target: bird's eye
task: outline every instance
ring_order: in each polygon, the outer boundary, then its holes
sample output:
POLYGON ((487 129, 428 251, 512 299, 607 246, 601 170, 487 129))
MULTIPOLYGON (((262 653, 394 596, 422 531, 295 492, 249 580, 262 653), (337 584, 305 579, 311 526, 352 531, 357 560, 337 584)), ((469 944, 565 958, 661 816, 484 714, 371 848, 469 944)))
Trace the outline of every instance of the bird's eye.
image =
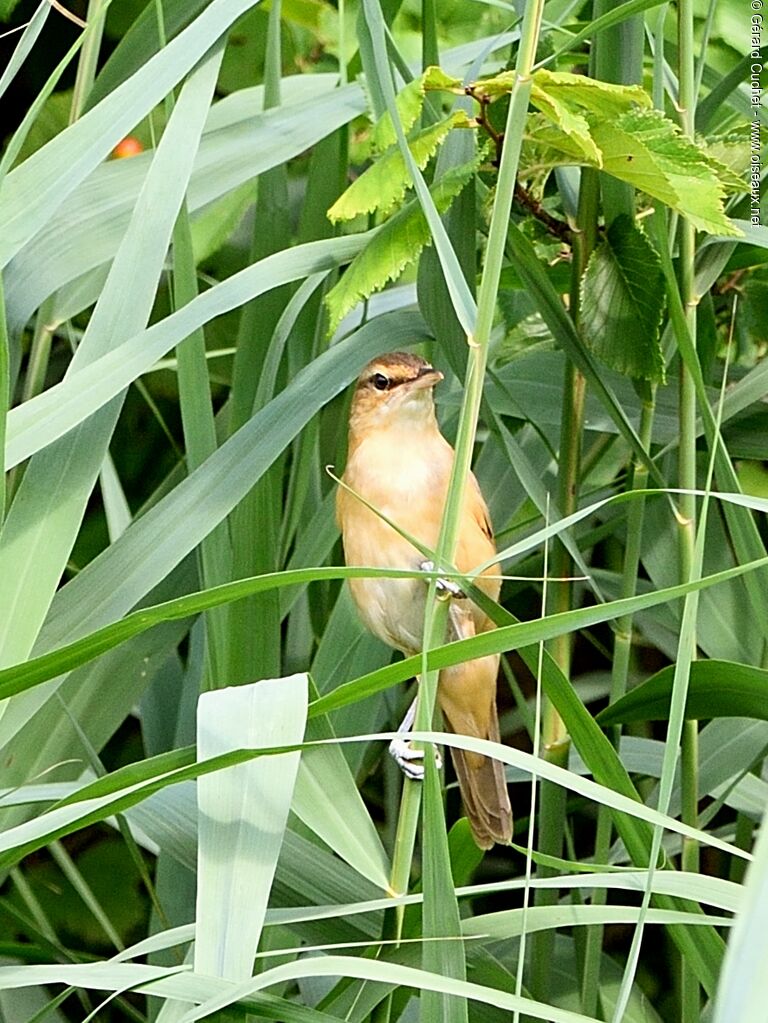
POLYGON ((377 390, 382 391, 388 389, 390 382, 388 377, 381 373, 375 373, 371 379, 373 385, 377 390))

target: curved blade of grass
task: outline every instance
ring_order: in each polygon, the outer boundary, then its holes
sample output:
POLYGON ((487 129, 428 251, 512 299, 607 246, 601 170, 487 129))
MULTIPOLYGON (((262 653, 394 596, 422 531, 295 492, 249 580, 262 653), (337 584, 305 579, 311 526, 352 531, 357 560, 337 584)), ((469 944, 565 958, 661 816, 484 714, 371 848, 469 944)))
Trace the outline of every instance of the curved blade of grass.
MULTIPOLYGON (((289 570, 237 581, 185 596, 154 607, 144 608, 79 639, 27 661, 0 670, 0 699, 24 691, 87 662, 163 621, 186 618, 212 608, 270 588, 287 587, 319 580, 362 577, 412 577, 413 572, 367 568, 332 567, 289 570)), ((482 607, 498 625, 516 630, 515 648, 538 642, 545 637, 611 620, 625 613, 628 600, 635 611, 665 603, 689 592, 689 587, 706 588, 761 566, 765 559, 743 566, 733 566, 693 584, 684 584, 593 607, 579 609, 538 622, 516 623, 504 609, 490 601, 482 607)), ((336 689, 313 704, 313 713, 321 713, 355 702, 353 691, 362 698, 412 676, 420 658, 414 657, 379 670, 336 689)), ((442 647, 440 661, 430 662, 430 668, 445 667, 481 654, 474 649, 497 636, 500 645, 482 653, 503 651, 509 634, 493 632, 442 647), (446 655, 449 649, 458 656, 446 655)), ((572 516, 548 528, 548 538, 569 526, 572 516)), ((531 546, 537 546, 539 541, 534 536, 531 546)), ((620 495, 620 500, 629 499, 632 495, 620 495)))
POLYGON ((48 0, 44 0, 38 7, 23 32, 0 78, 0 97, 2 96, 33 48, 44 26, 51 9, 51 5, 48 0))
MULTIPOLYGON (((701 660, 692 663, 685 713, 687 719, 703 719, 727 717, 750 717, 768 721, 768 670, 727 661, 701 660)), ((675 666, 670 666, 657 673, 597 716, 598 724, 605 725, 635 721, 668 720, 675 666)))
MULTIPOLYGON (((273 758, 262 758, 214 775, 201 776, 197 786, 199 813, 195 969, 202 973, 240 981, 250 976, 260 937, 300 762, 299 752, 273 758)), ((251 685, 226 688, 202 694, 198 703, 197 755, 202 762, 238 748, 292 744, 303 739, 308 699, 307 675, 299 674, 285 678, 260 681, 251 685)))
MULTIPOLYGON (((132 990, 165 998, 167 1004, 172 1005, 179 1001, 198 1002, 231 989, 233 983, 219 978, 194 974, 188 967, 158 967, 139 964, 108 961, 94 964, 31 965, 0 968, 0 990, 11 990, 45 983, 66 984, 73 988, 100 991, 126 992, 132 990)), ((248 999, 248 1006, 259 1018, 278 1021, 282 1023, 333 1023, 336 1017, 271 994, 263 993, 248 999)))
POLYGON ((370 76, 376 80, 377 88, 384 99, 395 131, 399 148, 412 180, 417 197, 427 220, 458 319, 467 335, 473 336, 477 311, 475 302, 427 185, 410 151, 396 106, 395 95, 387 54, 385 34, 385 24, 378 0, 363 0, 363 7, 372 45, 374 68, 367 69, 370 76))
MULTIPOLYGON (((364 95, 359 85, 335 90, 324 75, 310 96, 305 86, 291 83, 282 106, 259 114, 255 96, 251 103, 223 101, 211 108, 187 195, 190 213, 198 215, 218 199, 267 170, 298 155, 364 111, 364 95)), ((129 220, 151 156, 150 152, 127 160, 109 162, 99 167, 73 191, 67 203, 16 255, 7 268, 10 322, 18 328, 47 296, 64 286, 74 289, 75 282, 88 272, 96 282, 98 273, 112 260, 129 220)), ((85 289, 65 308, 67 312, 88 306, 93 290, 85 289)))
MULTIPOLYGON (((655 592, 550 616, 544 619, 505 626, 482 635, 436 648, 429 653, 428 664, 430 669, 438 669, 470 659, 501 651, 526 647, 572 630, 583 628, 652 606, 682 597, 689 593, 763 567, 768 563, 768 557, 742 566, 737 566, 694 582, 681 584, 655 592)), ((354 682, 343 685, 311 705, 310 713, 326 713, 336 708, 366 697, 394 684, 412 677, 420 672, 421 656, 415 656, 378 670, 354 682)), ((554 701, 556 695, 548 693, 554 701)))
MULTIPOLYGON (((109 441, 122 404, 119 397, 100 410, 99 416, 41 454, 28 466, 0 536, 0 575, 14 580, 14 587, 4 589, 0 595, 0 663, 27 654, 33 645, 67 563, 87 503, 108 448, 109 441), (35 508, 31 523, 29 509, 35 508)), ((182 201, 206 114, 210 105, 223 50, 217 46, 190 76, 181 93, 145 181, 133 217, 98 304, 72 360, 69 376, 148 322, 175 218, 182 201)))
POLYGON ((180 81, 239 16, 256 4, 260 0, 214 0, 203 13, 183 32, 98 105, 5 177, 0 186, 0 221, 4 226, 0 243, 0 266, 4 267, 16 252, 45 224, 73 190, 135 125, 180 81))
MULTIPOLYGON (((618 869, 605 873, 574 874, 548 878, 519 878, 481 884, 460 886, 455 889, 457 898, 487 897, 523 889, 527 884, 534 888, 550 888, 568 890, 586 890, 603 887, 619 892, 643 892, 648 880, 648 872, 618 869)), ((654 891, 704 903, 731 913, 739 912, 745 905, 743 885, 711 876, 667 870, 655 873, 653 880, 654 891)), ((330 919, 374 913, 396 905, 421 905, 425 896, 418 892, 409 895, 391 896, 353 903, 299 907, 271 908, 266 911, 265 926, 281 926, 316 920, 330 919)), ((124 961, 193 940, 194 924, 188 924, 160 932, 133 945, 113 957, 113 961, 124 961)), ((464 927, 473 927, 475 917, 464 923, 464 927)))
POLYGON ((651 9, 665 2, 665 0, 629 0, 589 23, 577 33, 569 37, 567 42, 552 54, 538 63, 537 67, 542 67, 554 62, 564 53, 572 52, 583 42, 594 37, 597 33, 620 23, 646 10, 651 9))
MULTIPOLYGON (((129 765, 84 786, 60 804, 31 820, 8 829, 0 835, 0 866, 9 867, 30 853, 57 839, 130 808, 163 788, 219 771, 264 756, 271 756, 333 743, 389 741, 398 733, 387 732, 259 749, 240 749, 199 762, 195 762, 195 750, 190 746, 129 765)), ((488 756, 554 783, 591 801, 604 805, 621 814, 697 841, 742 859, 751 860, 751 854, 709 833, 685 824, 613 789, 505 745, 453 733, 418 731, 413 733, 413 740, 453 746, 488 756)))
POLYGON ((275 287, 342 264, 359 252, 371 237, 369 233, 308 243, 278 253, 250 266, 203 293, 172 314, 107 352, 91 363, 72 371, 63 381, 15 409, 9 414, 6 468, 19 463, 73 429, 110 401, 177 344, 212 319, 275 287))
POLYGON ((521 997, 496 989, 431 973, 411 967, 398 965, 378 960, 338 956, 322 956, 276 967, 267 971, 247 984, 237 985, 233 991, 224 997, 212 999, 184 1017, 183 1023, 192 1023, 266 986, 300 977, 317 976, 334 976, 384 982, 399 986, 432 991, 470 1000, 508 1010, 519 1010, 527 1016, 556 1023, 594 1023, 593 1018, 521 997))

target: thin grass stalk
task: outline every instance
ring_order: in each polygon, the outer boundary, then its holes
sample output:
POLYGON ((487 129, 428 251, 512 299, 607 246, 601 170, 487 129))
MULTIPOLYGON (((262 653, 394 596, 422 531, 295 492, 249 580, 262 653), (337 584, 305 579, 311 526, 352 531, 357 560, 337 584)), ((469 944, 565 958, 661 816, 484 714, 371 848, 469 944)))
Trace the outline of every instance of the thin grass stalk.
MULTIPOLYGON (((7 417, 10 401, 10 355, 8 338, 2 273, 0 273, 0 453, 5 451, 7 417)), ((4 521, 6 508, 6 474, 3 470, 0 474, 0 527, 4 521)))
MULTIPOLYGON (((616 26, 605 30, 594 37, 591 53, 591 72, 597 79, 620 84, 638 84, 642 82, 643 64, 644 20, 643 15, 637 15, 616 26)), ((582 1012, 594 1016, 603 1009, 599 1002, 600 980, 604 926, 587 927, 584 944, 581 990, 582 1012)), ((627 535, 621 584, 620 597, 631 597, 636 593, 645 504, 644 497, 631 502, 627 515, 627 535)), ((610 703, 616 701, 626 692, 632 648, 633 617, 629 615, 616 620, 611 675, 610 703)), ((622 214, 634 217, 635 209, 634 188, 603 173, 600 180, 604 220, 607 226, 622 214)), ((613 830, 612 816, 601 806, 598 811, 594 858, 597 863, 608 862, 613 830)), ((643 397, 639 434, 642 447, 650 455, 651 434, 655 407, 655 389, 644 385, 641 392, 643 397)), ((643 490, 648 486, 648 465, 634 455, 626 490, 643 490)), ((613 10, 612 0, 594 0, 593 15, 599 17, 613 10)), ((606 904, 607 889, 596 889, 590 899, 593 905, 606 904)), ((621 729, 617 726, 608 733, 614 747, 618 750, 621 729)), ((584 479, 588 468, 584 465, 584 479)))
MULTIPOLYGON (((678 104, 682 132, 693 139, 694 132, 696 96, 694 38, 694 12, 692 0, 680 0, 677 10, 679 63, 678 70, 679 89, 678 104)), ((697 407, 695 382, 687 366, 680 359, 679 402, 679 487, 693 491, 696 487, 696 427, 697 407)), ((694 348, 696 343, 696 321, 695 264, 696 248, 695 229, 689 221, 683 220, 679 226, 679 264, 680 294, 694 348)), ((698 722, 685 721, 682 734, 681 793, 683 822, 696 824, 698 803, 698 722)), ((680 496, 679 509, 680 577, 683 582, 690 579, 695 568, 696 524, 696 498, 691 494, 680 496)), ((684 957, 681 966, 681 1018, 689 1023, 699 1020, 700 1012, 700 990, 698 981, 689 963, 684 957)), ((694 872, 699 869, 699 852, 697 843, 684 838, 682 848, 681 864, 684 870, 694 872)), ((695 625, 690 647, 690 655, 693 660, 696 655, 695 625)))
MULTIPOLYGON (((82 114, 93 82, 100 49, 106 13, 111 0, 90 0, 88 11, 88 27, 46 85, 52 91, 67 62, 79 51, 75 85, 72 96, 68 118, 68 125, 75 123, 82 114)), ((47 374, 54 330, 52 319, 55 296, 49 296, 42 304, 37 313, 25 378, 22 399, 26 401, 42 392, 47 374)), ((8 477, 9 501, 20 482, 22 469, 14 469, 8 477)), ((20 128, 8 148, 9 152, 18 136, 19 149, 27 133, 20 128)), ((33 125, 29 122, 26 131, 33 125)))
MULTIPOLYGON (((627 534, 620 592, 620 598, 631 597, 636 594, 646 498, 638 496, 630 505, 627 515, 627 534)), ((599 981, 604 927, 599 925, 588 929, 581 986, 582 1010, 586 1015, 596 1015, 598 1008, 599 981)), ((626 692, 633 641, 633 615, 626 615, 617 619, 614 631, 614 642, 609 703, 615 702, 626 692)), ((611 816, 602 805, 599 809, 594 858, 596 863, 608 863, 613 831, 611 816)), ((649 387, 642 406, 639 433, 642 442, 649 452, 655 409, 655 390, 649 387)), ((648 484, 648 470, 644 463, 635 459, 627 490, 644 491, 648 484)), ((604 904, 607 898, 607 889, 597 889, 592 894, 591 903, 595 905, 604 904)), ((614 746, 618 749, 621 733, 621 726, 614 726, 607 731, 614 746)))
POLYGON ((110 942, 118 952, 125 950, 125 945, 115 927, 99 901, 92 888, 81 872, 61 841, 57 840, 50 844, 48 848, 54 861, 77 893, 87 909, 102 929, 110 942))
MULTIPOLYGON (((544 0, 536 0, 527 6, 518 55, 516 80, 510 98, 504 145, 489 231, 485 265, 480 286, 474 336, 468 338, 469 354, 463 399, 456 442, 456 452, 436 552, 438 567, 451 564, 455 555, 466 481, 469 473, 481 401, 488 346, 495 310, 518 163, 531 88, 530 76, 537 45, 544 0)), ((421 793, 417 784, 405 780, 392 868, 390 888, 395 893, 407 890, 421 793)), ((448 611, 447 604, 435 601, 435 581, 430 584, 424 635, 424 659, 429 649, 444 640, 448 611)), ((437 672, 425 672, 422 676, 415 725, 417 729, 428 730, 432 723, 437 683, 437 672)))
POLYGON ((102 39, 107 10, 110 0, 89 0, 86 18, 88 27, 78 63, 69 120, 69 124, 73 124, 82 114, 94 81, 102 39))
MULTIPOLYGON (((570 359, 565 367, 558 475, 558 511, 566 516, 576 511, 579 498, 585 388, 585 379, 570 359)), ((574 243, 570 303, 573 320, 578 324, 581 280, 596 241, 599 180, 596 171, 584 168, 582 172, 574 243)), ((566 795, 560 787, 543 782, 541 788, 538 849, 544 854, 559 857, 562 853, 566 821, 566 795)), ((534 936, 531 945, 531 989, 535 998, 546 1003, 549 999, 552 978, 551 963, 554 952, 555 933, 550 930, 542 930, 534 936)), ((542 740, 544 760, 562 767, 567 767, 570 742, 565 725, 550 700, 544 698, 542 710, 542 740)), ((549 652, 566 678, 570 678, 572 635, 565 634, 549 645, 549 652)), ((574 562, 565 544, 558 543, 553 551, 552 574, 562 580, 574 574, 574 562)), ((562 583, 553 589, 548 609, 549 614, 570 611, 573 603, 573 584, 562 583)), ((542 889, 536 892, 536 905, 554 905, 558 899, 557 889, 542 889)), ((557 872, 547 868, 540 868, 541 876, 554 876, 557 872)))
MULTIPOLYGON (((685 707, 690 679, 690 669, 695 655, 696 629, 699 601, 699 591, 688 594, 684 602, 670 706, 668 729, 658 793, 657 807, 662 814, 668 812, 673 790, 679 751, 685 726, 685 707)), ((627 1005, 638 966, 639 956, 646 920, 646 912, 651 900, 651 890, 662 842, 662 831, 654 826, 651 859, 639 917, 635 929, 613 1017, 613 1023, 620 1023, 627 1005)), ((724 372, 714 432, 714 442, 711 446, 701 511, 696 534, 690 574, 687 583, 701 580, 706 538, 706 529, 720 434, 727 373, 724 372)), ((683 988, 680 1006, 683 1023, 698 1023, 700 1015, 698 982, 694 987, 683 979, 683 988), (688 1014, 693 1005, 690 996, 692 988, 697 995, 695 1015, 688 1014)), ((683 944, 686 927, 672 924, 668 930, 681 949, 688 948, 688 959, 683 953, 681 965, 683 971, 689 970, 695 979, 696 973, 692 960, 700 951, 695 942, 683 944)), ((709 995, 714 993, 723 958, 719 955, 717 964, 718 970, 705 986, 709 995)))
POLYGON ((346 55, 346 0, 337 0, 338 24, 339 25, 338 38, 339 58, 338 56, 339 70, 339 86, 342 87, 348 83, 348 71, 346 55))
MULTIPOLYGON (((515 978, 515 994, 519 996, 523 994, 523 981, 526 957, 527 915, 529 907, 535 834, 534 824, 537 812, 536 799, 537 786, 536 777, 532 776, 529 820, 527 829, 528 837, 526 853, 525 878, 526 884, 523 895, 523 921, 515 978)), ((543 674, 545 647, 544 643, 539 643, 536 677, 537 681, 532 736, 532 751, 535 758, 540 756, 542 701, 541 679, 543 674)), ((541 605, 541 615, 546 616, 548 594, 549 558, 549 543, 545 541, 543 556, 543 579, 541 605)), ((545 510, 545 525, 549 525, 549 502, 545 510)), ((512 1023, 519 1023, 519 1011, 515 1011, 512 1023)))
MULTIPOLYGON (((216 430, 209 382, 204 330, 200 328, 176 346, 177 374, 180 410, 188 471, 192 472, 206 460, 217 448, 216 430)), ((173 309, 179 309, 197 297, 198 291, 190 221, 186 201, 183 201, 173 231, 171 300, 173 309)), ((223 523, 202 542, 198 550, 199 571, 203 587, 226 583, 231 578, 231 556, 227 526, 223 523)), ((223 681, 230 607, 226 606, 206 613, 206 655, 207 667, 204 688, 211 688, 223 681)), ((162 4, 156 0, 155 5, 159 42, 161 49, 167 42, 162 4)), ((165 100, 168 117, 173 109, 175 98, 172 92, 165 100)))
MULTIPOLYGON (((245 496, 230 517, 233 575, 243 577, 279 567, 279 536, 283 494, 283 465, 286 455, 281 455, 254 488, 245 496)), ((234 433, 254 415, 257 385, 272 336, 293 290, 291 285, 276 288, 245 305, 241 311, 230 396, 231 407, 230 432, 234 433)), ((274 595, 265 595, 234 606, 230 609, 226 675, 230 685, 258 678, 278 677, 281 665, 279 607, 274 595), (260 629, 254 629, 253 622, 260 621, 260 629)), ((259 177, 249 260, 251 264, 290 245, 291 234, 286 166, 280 164, 259 177)), ((264 83, 264 109, 279 107, 281 97, 282 61, 281 2, 276 0, 270 9, 266 43, 264 83)))
POLYGON ((50 296, 40 306, 36 315, 34 331, 30 346, 30 352, 25 375, 22 396, 22 401, 27 401, 41 393, 44 388, 48 365, 54 329, 51 319, 53 314, 55 296, 50 296))
POLYGON ((426 68, 439 63, 439 56, 437 26, 437 7, 436 0, 422 0, 422 68, 426 68))
MULTIPOLYGON (((216 428, 209 382, 204 332, 201 327, 176 347, 179 400, 188 471, 192 472, 206 460, 217 448, 216 428)), ((186 203, 183 203, 174 229, 173 240, 173 304, 176 309, 193 300, 197 294, 197 282, 190 223, 186 203)), ((231 573, 231 554, 226 523, 216 528, 201 544, 198 550, 199 569, 203 586, 208 587, 229 581, 231 573)), ((207 640, 208 681, 210 685, 223 684, 229 616, 229 607, 223 607, 205 615, 207 640)))

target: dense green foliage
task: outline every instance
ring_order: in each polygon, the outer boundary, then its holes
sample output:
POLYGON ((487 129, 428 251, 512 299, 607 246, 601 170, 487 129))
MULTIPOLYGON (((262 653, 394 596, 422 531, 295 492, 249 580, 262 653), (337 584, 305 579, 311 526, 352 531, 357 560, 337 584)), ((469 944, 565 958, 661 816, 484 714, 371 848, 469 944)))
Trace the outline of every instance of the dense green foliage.
POLYGON ((0 82, 7 117, 0 169, 0 429, 6 469, 0 500, 0 1016, 4 1021, 270 1019, 287 1023, 548 1020, 558 1023, 761 1020, 768 995, 768 837, 759 831, 768 798, 768 406, 768 234, 759 207, 762 107, 755 101, 764 55, 745 4, 546 0, 452 0, 93 0, 73 6, 85 29, 55 3, 0 0, 8 61, 0 82), (435 562, 450 575, 466 471, 471 463, 488 500, 505 580, 498 606, 461 579, 498 627, 482 636, 445 644, 446 607, 430 586, 424 655, 402 660, 362 628, 347 590, 341 552, 333 505, 344 460, 350 384, 374 355, 410 347, 428 356, 446 375, 436 394, 440 424, 458 456, 435 562), (480 854, 462 817, 454 779, 427 755, 425 783, 405 782, 385 750, 420 674, 418 736, 491 753, 505 763, 516 820, 515 845, 480 854), (439 668, 500 651, 501 745, 443 733, 432 713, 439 668))

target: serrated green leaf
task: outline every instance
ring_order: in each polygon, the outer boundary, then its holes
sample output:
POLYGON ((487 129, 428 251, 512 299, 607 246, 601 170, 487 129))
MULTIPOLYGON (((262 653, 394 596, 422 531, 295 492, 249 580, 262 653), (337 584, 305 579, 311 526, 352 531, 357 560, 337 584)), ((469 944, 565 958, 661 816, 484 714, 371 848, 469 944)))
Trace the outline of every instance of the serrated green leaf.
POLYGON ((534 74, 531 98, 532 104, 571 138, 589 161, 598 167, 602 167, 602 157, 591 135, 589 124, 585 116, 587 112, 603 117, 611 118, 616 117, 635 106, 650 107, 651 99, 640 86, 633 85, 627 86, 602 82, 579 75, 562 72, 552 72, 541 69, 534 74))
POLYGON ((703 149, 710 163, 728 192, 739 193, 745 190, 745 182, 750 162, 750 155, 748 143, 749 129, 747 125, 743 125, 739 130, 722 135, 705 138, 697 138, 697 142, 703 149))
POLYGON ((603 169, 615 177, 628 182, 681 213, 699 230, 737 238, 741 234, 725 214, 723 206, 724 188, 704 152, 680 133, 676 125, 657 111, 646 110, 627 113, 614 121, 592 121, 592 136, 603 154, 603 169))
MULTIPOLYGON (((445 73, 439 66, 429 66, 421 76, 408 83, 396 96, 396 107, 404 132, 408 133, 422 112, 425 91, 446 91, 463 93, 464 89, 460 80, 445 73)), ((371 141, 372 149, 376 152, 383 153, 397 141, 391 117, 388 111, 379 119, 373 130, 371 141)))
POLYGON ((432 65, 425 70, 422 76, 423 86, 425 90, 443 91, 456 92, 464 94, 465 90, 461 80, 447 74, 443 69, 438 66, 432 65))
POLYGON ((471 83, 469 90, 475 98, 490 102, 510 93, 516 80, 517 75, 515 71, 503 71, 497 75, 471 83))
MULTIPOLYGON (((730 170, 721 180, 716 163, 705 150, 681 134, 677 126, 657 110, 633 110, 612 119, 591 114, 587 118, 592 138, 602 156, 602 170, 650 195, 689 219, 699 231, 730 237, 742 237, 742 232, 726 215, 723 207, 724 181, 730 180, 730 170)), ((552 121, 534 113, 528 120, 523 164, 526 175, 532 176, 557 166, 575 164, 600 165, 586 158, 583 146, 552 121)))
MULTIPOLYGON (((378 211, 387 213, 402 200, 411 182, 403 156, 398 148, 393 147, 351 184, 327 213, 332 222, 354 219, 358 215, 378 211)), ((443 120, 419 132, 409 143, 409 148, 419 168, 423 169, 437 149, 454 127, 470 127, 470 122, 465 112, 459 109, 443 120)))
MULTIPOLYGON (((686 708, 686 717, 697 719, 721 717, 750 717, 768 721, 768 670, 733 662, 717 660, 701 660, 692 663, 686 708)), ((668 719, 674 672, 674 664, 656 674, 599 714, 597 719, 601 726, 634 721, 664 720, 668 719)))
POLYGON ((581 285, 581 319, 583 335, 588 347, 610 367, 627 376, 663 383, 665 378, 664 363, 659 334, 664 302, 664 280, 659 258, 644 234, 627 215, 622 215, 611 224, 602 243, 592 253, 581 285))
POLYGON ((588 162, 602 167, 602 157, 592 138, 587 120, 584 114, 573 108, 565 98, 556 94, 550 94, 534 86, 531 97, 532 102, 537 106, 543 115, 555 124, 566 134, 571 138, 588 162))
MULTIPOLYGON (((408 265, 415 261, 431 237, 428 225, 419 204, 414 200, 392 217, 380 228, 372 242, 355 258, 339 281, 324 299, 330 314, 329 332, 334 332, 342 318, 359 302, 397 278, 408 265)), ((481 153, 473 161, 455 168, 445 174, 431 190, 434 202, 441 213, 448 208, 452 199, 461 192, 476 170, 482 158, 481 153)))
POLYGON ((600 81, 580 75, 564 72, 552 72, 545 69, 539 69, 533 74, 532 103, 541 109, 540 101, 542 97, 566 105, 570 108, 578 107, 593 114, 609 117, 617 117, 635 106, 650 108, 652 104, 651 97, 640 85, 621 85, 600 81))
MULTIPOLYGON (((404 87, 395 99, 398 113, 404 132, 408 133, 421 113, 424 99, 424 86, 423 76, 413 80, 404 87)), ((375 152, 383 153, 396 143, 396 137, 391 116, 387 110, 374 127, 371 140, 372 147, 375 152)))

